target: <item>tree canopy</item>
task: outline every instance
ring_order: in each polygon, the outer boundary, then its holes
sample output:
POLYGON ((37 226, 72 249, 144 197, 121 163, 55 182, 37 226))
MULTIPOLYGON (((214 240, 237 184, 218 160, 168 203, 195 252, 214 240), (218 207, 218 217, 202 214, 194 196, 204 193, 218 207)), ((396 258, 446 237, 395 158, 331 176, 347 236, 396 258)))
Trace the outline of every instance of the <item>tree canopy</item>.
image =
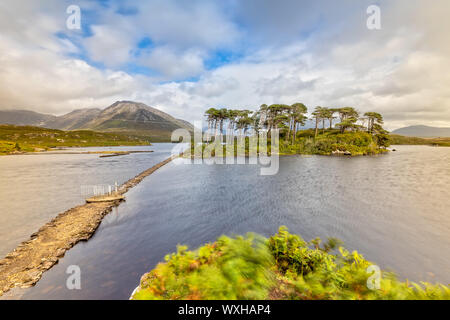
POLYGON ((258 133, 262 130, 266 130, 270 139, 271 131, 276 129, 280 131, 280 135, 287 142, 293 145, 298 137, 300 127, 304 126, 309 118, 315 122, 314 139, 316 139, 321 128, 321 134, 334 130, 342 134, 349 132, 366 132, 373 136, 378 146, 385 147, 389 145, 389 139, 388 132, 382 128, 383 120, 382 115, 376 112, 365 112, 363 116, 354 108, 349 106, 338 108, 333 108, 318 106, 313 110, 308 118, 308 107, 300 101, 291 105, 283 104, 262 104, 257 111, 251 111, 250 108, 234 109, 222 108, 218 109, 214 108, 210 108, 205 112, 205 116, 208 123, 208 142, 212 134, 216 137, 224 135, 224 125, 226 124, 226 131, 227 139, 234 137, 236 133, 246 136, 249 132, 258 133), (333 122, 337 119, 336 123, 333 122))

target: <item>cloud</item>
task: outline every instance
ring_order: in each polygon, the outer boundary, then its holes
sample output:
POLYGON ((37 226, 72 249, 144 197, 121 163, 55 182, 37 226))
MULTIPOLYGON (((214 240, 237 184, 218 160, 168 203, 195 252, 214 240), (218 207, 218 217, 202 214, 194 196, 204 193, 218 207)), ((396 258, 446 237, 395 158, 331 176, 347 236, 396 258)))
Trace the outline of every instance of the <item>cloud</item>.
POLYGON ((177 77, 182 76, 192 76, 199 72, 207 51, 216 49, 231 45, 239 36, 239 32, 232 22, 227 19, 217 6, 208 1, 191 1, 188 6, 184 1, 164 0, 156 0, 152 1, 127 1, 119 3, 114 3, 108 8, 96 8, 100 15, 91 27, 92 35, 82 41, 89 57, 94 61, 101 62, 110 67, 120 67, 131 61, 146 66, 150 66, 166 75, 177 77), (138 60, 133 60, 136 52, 135 45, 144 37, 151 39, 154 46, 152 52, 144 52, 138 60), (155 63, 154 59, 162 59, 161 66, 155 63), (182 64, 187 64, 186 69, 182 64), (193 74, 188 73, 192 69, 193 74), (170 68, 166 63, 170 63, 170 68))
POLYGON ((157 71, 165 78, 173 80, 182 79, 199 75, 204 71, 203 59, 206 54, 200 50, 190 50, 178 52, 175 49, 168 46, 161 46, 144 53, 140 58, 140 64, 151 68, 157 71))
POLYGON ((106 25, 95 25, 91 27, 93 34, 94 35, 83 40, 84 49, 87 51, 90 59, 95 62, 99 62, 109 67, 123 66, 131 57, 132 51, 137 40, 137 37, 130 36, 129 27, 124 23, 122 27, 106 25))
POLYGON ((181 49, 202 47, 208 49, 213 49, 222 47, 226 45, 232 45, 235 40, 239 37, 239 32, 234 23, 226 15, 221 9, 220 2, 213 2, 206 0, 195 0, 188 3, 184 1, 160 0, 141 2, 138 6, 140 12, 135 21, 142 27, 151 39, 158 43, 169 44, 181 49))
POLYGON ((309 89, 313 89, 316 79, 307 81, 303 81, 299 76, 292 74, 290 75, 279 75, 274 78, 262 79, 257 86, 258 88, 256 92, 257 93, 262 96, 271 96, 275 97, 284 96, 293 96, 301 94, 302 91, 309 89))
POLYGON ((71 3, 64 1, 49 1, 39 5, 34 1, 10 1, 0 3, 0 108, 22 108, 59 114, 81 107, 105 107, 117 100, 128 99, 141 101, 187 120, 201 119, 204 110, 211 106, 257 108, 260 104, 304 102, 311 109, 317 105, 337 107, 351 105, 363 112, 371 110, 381 112, 389 129, 412 124, 450 126, 450 42, 446 41, 450 23, 446 16, 450 8, 449 1, 437 0, 431 4, 418 0, 378 1, 381 8, 382 30, 371 31, 366 28, 366 8, 373 1, 305 1, 289 0, 281 2, 265 0, 226 2, 197 0, 188 2, 171 0, 103 2, 81 1, 83 24, 81 33, 65 30, 66 7, 71 3), (231 59, 212 67, 204 63, 222 50, 230 53, 231 59), (148 46, 140 47, 141 39, 149 39, 148 46))

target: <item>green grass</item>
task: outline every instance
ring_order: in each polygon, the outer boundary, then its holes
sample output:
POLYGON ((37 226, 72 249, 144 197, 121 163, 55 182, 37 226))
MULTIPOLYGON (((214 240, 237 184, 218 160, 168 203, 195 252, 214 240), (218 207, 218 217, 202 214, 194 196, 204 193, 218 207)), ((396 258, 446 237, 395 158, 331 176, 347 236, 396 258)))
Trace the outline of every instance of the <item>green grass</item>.
POLYGON ((86 130, 72 131, 66 131, 28 126, 0 125, 0 154, 7 154, 21 152, 30 152, 46 150, 57 147, 80 147, 103 146, 119 146, 124 145, 128 146, 145 145, 150 145, 149 141, 143 138, 127 134, 111 133, 98 132, 86 130))
MULTIPOLYGON (((341 133, 336 129, 322 131, 315 137, 313 129, 306 129, 298 132, 294 143, 281 135, 279 142, 279 155, 307 154, 312 155, 330 155, 337 151, 351 153, 352 156, 365 155, 374 155, 389 152, 386 148, 377 146, 377 137, 365 132, 349 132, 341 133)), ((245 155, 249 155, 249 138, 246 136, 245 145, 245 155)), ((269 138, 267 147, 269 155, 271 151, 271 142, 269 138)), ((234 154, 237 155, 237 144, 234 145, 234 154)), ((223 154, 226 155, 226 144, 223 147, 223 154)), ((194 154, 193 146, 191 143, 191 153, 194 154)), ((205 150, 207 144, 203 143, 203 150, 205 150)), ((259 153, 259 145, 256 150, 252 150, 259 153)), ((215 156, 214 149, 210 155, 215 156)), ((211 152, 205 152, 209 154, 211 152)))
POLYGON ((132 299, 197 299, 201 300, 218 299, 245 299, 312 300, 324 299, 329 300, 361 300, 378 299, 393 300, 416 299, 450 299, 450 288, 445 285, 424 283, 418 284, 398 281, 392 273, 382 272, 378 288, 372 273, 366 269, 373 264, 355 251, 351 253, 341 246, 339 240, 331 238, 322 246, 319 238, 306 242, 299 236, 290 234, 285 227, 281 227, 278 233, 268 239, 252 234, 233 238, 222 236, 214 243, 207 244, 194 251, 188 251, 186 246, 179 246, 177 252, 166 256, 164 262, 159 264, 151 271, 143 276, 138 290, 133 294, 132 299), (373 285, 370 289, 368 283, 373 285))
POLYGON ((298 131, 295 142, 295 143, 281 139, 280 140, 280 154, 309 154, 330 155, 334 152, 339 151, 351 153, 352 156, 363 155, 373 155, 387 152, 386 148, 380 148, 377 144, 376 137, 366 132, 350 132, 340 133, 339 130, 332 129, 328 129, 324 131, 320 130, 316 138, 313 129, 298 131))
POLYGON ((450 138, 428 138, 410 137, 398 135, 391 134, 390 137, 393 145, 428 145, 437 146, 450 147, 450 138))

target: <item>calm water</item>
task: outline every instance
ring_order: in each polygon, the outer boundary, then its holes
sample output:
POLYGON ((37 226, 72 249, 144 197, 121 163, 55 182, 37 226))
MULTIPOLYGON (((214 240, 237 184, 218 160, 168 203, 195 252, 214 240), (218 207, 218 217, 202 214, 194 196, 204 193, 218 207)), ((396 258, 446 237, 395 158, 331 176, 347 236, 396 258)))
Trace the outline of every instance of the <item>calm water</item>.
MULTIPOLYGON (((176 165, 172 163, 161 168, 127 193, 127 201, 106 217, 92 239, 71 249, 57 265, 47 272, 35 287, 18 293, 16 297, 27 299, 127 299, 139 282, 140 276, 151 269, 180 243, 194 248, 223 234, 240 234, 252 231, 268 236, 274 233, 281 224, 308 240, 317 236, 324 238, 331 236, 341 238, 348 249, 357 249, 368 259, 377 263, 381 268, 393 270, 402 278, 450 283, 450 148, 436 148, 420 146, 397 146, 397 151, 385 156, 346 158, 313 156, 309 157, 293 156, 281 157, 279 174, 272 176, 259 176, 259 167, 246 165, 176 165), (68 290, 65 285, 68 274, 64 273, 69 265, 78 265, 81 269, 81 290, 68 290)), ((63 168, 70 177, 81 175, 77 183, 84 182, 86 168, 92 168, 91 172, 105 171, 104 180, 113 181, 129 178, 131 171, 140 171, 134 161, 143 155, 135 155, 136 159, 127 163, 117 164, 114 170, 104 163, 98 168, 99 161, 94 157, 80 157, 79 162, 46 168, 32 162, 42 160, 37 157, 27 158, 27 174, 36 175, 39 171, 52 172, 56 177, 63 168)), ((46 185, 33 180, 34 188, 29 185, 27 177, 20 171, 24 164, 17 161, 9 167, 15 171, 14 187, 9 184, 7 199, 24 188, 35 190, 22 197, 26 203, 17 204, 12 214, 21 209, 46 222, 49 208, 69 206, 59 198, 48 197, 52 192, 38 190, 47 189, 46 185), (28 209, 29 204, 34 203, 34 210, 28 209)), ((19 220, 25 225, 31 220, 21 212, 20 217, 12 220, 2 217, 2 221, 11 225, 1 230, 14 230, 19 220)), ((127 161, 125 157, 116 157, 116 161, 127 161)), ((141 162, 142 168, 149 165, 141 162)))
POLYGON ((154 150, 154 153, 143 153, 107 158, 99 158, 99 154, 63 154, 59 155, 39 154, 0 157, 0 201, 1 205, 0 218, 0 256, 2 257, 13 249, 21 242, 28 239, 30 235, 58 214, 70 208, 84 203, 86 192, 95 185, 113 185, 116 181, 120 184, 169 156, 173 145, 169 144, 156 144, 152 146, 72 149, 66 151, 130 150, 154 150))

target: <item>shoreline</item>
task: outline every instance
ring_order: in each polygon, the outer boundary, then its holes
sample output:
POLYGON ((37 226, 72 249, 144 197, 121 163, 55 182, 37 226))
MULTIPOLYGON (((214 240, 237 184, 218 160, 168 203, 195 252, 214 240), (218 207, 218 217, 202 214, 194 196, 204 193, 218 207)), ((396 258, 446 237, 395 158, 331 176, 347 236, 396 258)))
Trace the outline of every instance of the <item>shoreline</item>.
MULTIPOLYGON (((87 203, 74 207, 59 214, 49 222, 44 225, 27 240, 18 245, 14 250, 7 254, 4 258, 0 260, 0 297, 5 293, 14 288, 28 288, 34 286, 41 278, 44 272, 52 268, 64 256, 66 251, 70 249, 81 241, 87 241, 95 232, 99 226, 104 216, 105 216, 120 204, 120 200, 109 202, 105 202, 87 203)), ((122 195, 138 184, 145 178, 161 167, 183 154, 179 154, 168 158, 149 168, 122 184, 118 190, 118 194, 122 195)))
POLYGON ((151 150, 130 150, 118 151, 113 150, 109 151, 60 151, 62 152, 54 151, 38 152, 32 153, 34 152, 30 152, 19 154, 8 154, 11 155, 69 155, 82 154, 86 155, 87 154, 91 155, 94 154, 99 154, 101 158, 102 157, 111 156, 125 155, 137 153, 151 153, 155 151, 151 150))
MULTIPOLYGON (((97 148, 120 147, 127 147, 146 146, 150 147, 153 145, 151 144, 147 145, 123 145, 101 146, 90 146, 86 147, 78 146, 68 147, 56 148, 52 148, 47 150, 29 151, 18 151, 7 153, 1 153, 0 156, 4 156, 27 155, 39 155, 58 154, 56 155, 65 154, 94 154, 111 153, 118 152, 113 150, 109 151, 70 151, 70 149, 74 149, 83 148, 83 149, 90 148, 97 148)), ((126 151, 130 153, 136 153, 151 152, 153 151, 139 151, 136 150, 132 151, 126 151)))
MULTIPOLYGON (((338 157, 346 157, 350 158, 359 157, 368 157, 372 156, 387 155, 394 150, 387 149, 381 152, 370 154, 354 154, 342 152, 333 152, 328 154, 324 153, 285 153, 281 152, 277 153, 274 153, 274 155, 283 156, 315 156, 338 157)), ((210 156, 210 157, 202 155, 201 157, 197 157, 191 153, 191 156, 186 156, 183 158, 192 160, 199 159, 206 159, 219 158, 226 159, 227 157, 226 155, 220 156, 210 156)), ((246 159, 255 157, 258 158, 261 156, 259 154, 250 156, 247 152, 244 156, 236 156, 236 153, 231 157, 235 159, 239 157, 242 157, 246 159)), ((269 157, 273 156, 270 153, 268 156, 269 157)))

